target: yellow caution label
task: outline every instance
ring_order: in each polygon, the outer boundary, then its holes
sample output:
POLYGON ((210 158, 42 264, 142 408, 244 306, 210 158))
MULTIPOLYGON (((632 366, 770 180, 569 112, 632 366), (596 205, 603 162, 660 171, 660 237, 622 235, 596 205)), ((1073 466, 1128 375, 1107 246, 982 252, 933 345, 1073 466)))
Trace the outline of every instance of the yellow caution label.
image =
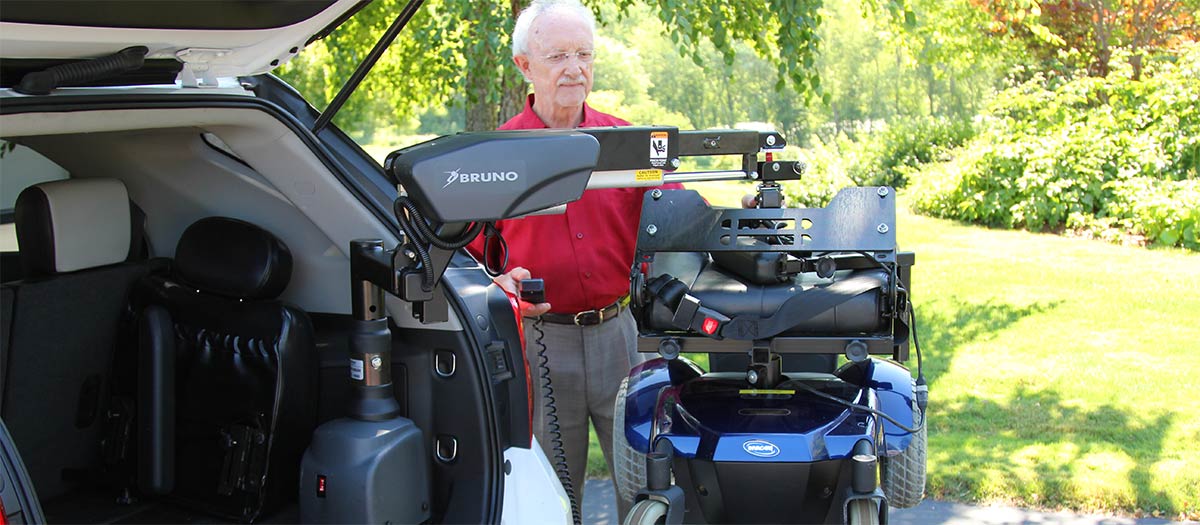
POLYGON ((738 391, 740 395, 794 395, 796 391, 792 390, 772 389, 743 389, 738 391))
POLYGON ((663 171, 656 169, 635 170, 635 180, 639 182, 648 181, 657 181, 661 182, 663 179, 663 171))

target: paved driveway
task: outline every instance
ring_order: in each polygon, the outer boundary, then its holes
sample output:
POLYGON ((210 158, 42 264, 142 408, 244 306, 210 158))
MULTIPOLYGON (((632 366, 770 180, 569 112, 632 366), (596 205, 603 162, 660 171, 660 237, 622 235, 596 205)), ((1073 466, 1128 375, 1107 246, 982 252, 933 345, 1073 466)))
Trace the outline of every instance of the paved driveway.
MULTIPOLYGON (((1088 525, 1155 525, 1175 523, 1167 520, 1152 518, 1139 519, 1098 515, 1085 515, 1062 512, 1053 513, 1033 511, 1010 507, 986 506, 977 506, 937 501, 927 500, 913 509, 891 509, 888 522, 892 525, 1088 525)), ((587 480, 583 508, 583 525, 618 525, 613 486, 609 480, 587 480)))

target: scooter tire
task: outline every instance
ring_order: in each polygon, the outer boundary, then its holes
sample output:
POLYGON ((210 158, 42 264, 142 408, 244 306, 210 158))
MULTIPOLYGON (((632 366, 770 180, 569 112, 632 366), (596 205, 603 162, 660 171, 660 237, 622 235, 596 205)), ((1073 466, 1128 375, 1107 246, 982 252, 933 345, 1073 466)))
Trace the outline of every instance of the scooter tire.
POLYGON ((867 499, 851 500, 847 509, 847 525, 880 525, 880 518, 878 504, 875 500, 867 499))
POLYGON ((661 525, 665 524, 668 510, 668 505, 660 501, 650 500, 642 500, 635 505, 622 524, 627 525, 661 525))
POLYGON ((927 424, 922 420, 920 410, 913 404, 913 421, 921 423, 921 429, 914 435, 907 448, 901 454, 880 459, 881 479, 880 486, 888 501, 889 505, 896 508, 910 508, 916 506, 924 499, 926 478, 927 424))
POLYGON ((636 450, 628 444, 625 434, 625 406, 628 383, 628 378, 624 378, 621 382, 616 395, 613 417, 613 476, 616 486, 616 497, 619 516, 626 516, 630 511, 637 493, 646 486, 646 455, 636 450))

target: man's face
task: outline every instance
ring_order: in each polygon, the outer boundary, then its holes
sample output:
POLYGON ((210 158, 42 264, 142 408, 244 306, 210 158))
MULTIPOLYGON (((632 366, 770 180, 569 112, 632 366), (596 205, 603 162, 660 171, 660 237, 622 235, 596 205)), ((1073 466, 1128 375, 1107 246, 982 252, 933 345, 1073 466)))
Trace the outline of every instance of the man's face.
POLYGON ((531 27, 527 44, 528 54, 514 57, 516 64, 532 83, 538 102, 549 102, 556 108, 581 107, 592 87, 592 66, 590 54, 594 50, 592 34, 584 23, 569 15, 557 12, 550 12, 539 16, 531 27), (579 57, 578 52, 585 52, 589 54, 586 59, 579 57))

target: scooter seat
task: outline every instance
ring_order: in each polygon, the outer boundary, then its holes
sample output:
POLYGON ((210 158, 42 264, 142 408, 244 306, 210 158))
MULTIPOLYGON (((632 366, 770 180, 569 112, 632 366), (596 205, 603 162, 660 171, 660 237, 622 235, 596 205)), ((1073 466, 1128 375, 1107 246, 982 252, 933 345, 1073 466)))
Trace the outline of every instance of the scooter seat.
MULTIPOLYGON (((821 278, 811 272, 794 274, 788 281, 772 284, 755 283, 714 263, 707 253, 659 253, 651 270, 651 278, 660 275, 668 275, 688 286, 689 294, 700 300, 701 304, 732 318, 746 316, 764 319, 775 315, 784 303, 795 297, 810 294, 842 280, 854 277, 871 281, 866 290, 831 307, 804 318, 798 318, 782 336, 801 335, 835 335, 886 332, 887 324, 883 314, 883 301, 888 283, 888 273, 881 269, 837 271, 831 278, 821 278)), ((676 331, 672 323, 673 311, 662 304, 652 304, 647 319, 648 329, 665 331, 676 331)))

